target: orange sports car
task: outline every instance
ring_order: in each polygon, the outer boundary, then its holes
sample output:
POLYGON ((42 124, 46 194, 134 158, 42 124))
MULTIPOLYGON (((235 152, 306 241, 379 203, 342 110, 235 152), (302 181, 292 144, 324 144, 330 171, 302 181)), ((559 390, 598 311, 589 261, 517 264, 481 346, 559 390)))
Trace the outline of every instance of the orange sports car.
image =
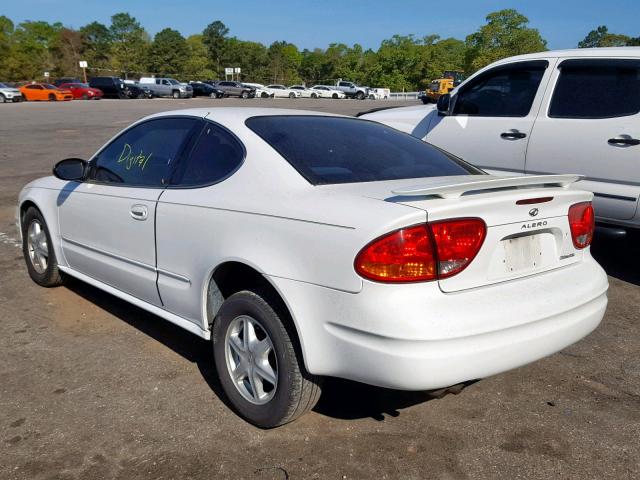
POLYGON ((34 101, 38 100, 45 101, 61 101, 72 100, 73 96, 71 91, 66 89, 60 89, 51 84, 43 83, 32 83, 21 86, 19 89, 26 101, 34 101))

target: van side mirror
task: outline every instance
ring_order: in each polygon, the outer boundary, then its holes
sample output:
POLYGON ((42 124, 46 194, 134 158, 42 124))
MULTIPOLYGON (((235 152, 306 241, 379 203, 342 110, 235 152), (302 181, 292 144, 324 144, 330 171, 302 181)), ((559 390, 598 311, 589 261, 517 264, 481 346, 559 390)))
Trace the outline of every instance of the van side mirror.
POLYGON ((447 93, 440 96, 437 101, 437 108, 439 115, 445 116, 450 114, 451 100, 451 94, 447 93))
POLYGON ((53 175, 61 180, 72 181, 83 181, 86 176, 86 172, 88 163, 85 160, 77 158, 69 158, 60 161, 53 167, 53 175))

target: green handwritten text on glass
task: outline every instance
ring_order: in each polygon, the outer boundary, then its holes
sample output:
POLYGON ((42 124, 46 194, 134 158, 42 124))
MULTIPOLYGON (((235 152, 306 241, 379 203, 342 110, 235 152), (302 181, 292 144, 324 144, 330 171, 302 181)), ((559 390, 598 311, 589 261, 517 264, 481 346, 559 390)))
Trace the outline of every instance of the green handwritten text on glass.
POLYGON ((118 159, 118 164, 123 163, 126 169, 126 170, 130 170, 134 167, 139 167, 143 172, 147 163, 151 157, 152 153, 145 155, 141 149, 138 154, 134 154, 131 145, 125 143, 122 151, 118 159))

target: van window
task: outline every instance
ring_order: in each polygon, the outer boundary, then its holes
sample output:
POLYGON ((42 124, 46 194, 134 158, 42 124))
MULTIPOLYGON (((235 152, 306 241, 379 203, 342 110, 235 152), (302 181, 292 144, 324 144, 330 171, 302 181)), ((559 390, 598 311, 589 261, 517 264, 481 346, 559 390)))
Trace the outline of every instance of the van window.
POLYGON ((560 72, 549 110, 549 117, 558 118, 576 118, 591 119, 619 117, 637 114, 640 110, 640 60, 622 59, 577 59, 566 60, 559 65, 560 72))
POLYGON ((548 65, 547 60, 524 62, 495 67, 480 75, 461 88, 455 98, 454 114, 487 117, 524 117, 529 114, 543 75, 548 65))
POLYGON ((167 184, 181 150, 193 128, 200 122, 196 119, 185 117, 175 117, 151 120, 132 127, 119 136, 108 145, 92 160, 88 179, 98 182, 111 184, 158 187, 163 187, 167 184))

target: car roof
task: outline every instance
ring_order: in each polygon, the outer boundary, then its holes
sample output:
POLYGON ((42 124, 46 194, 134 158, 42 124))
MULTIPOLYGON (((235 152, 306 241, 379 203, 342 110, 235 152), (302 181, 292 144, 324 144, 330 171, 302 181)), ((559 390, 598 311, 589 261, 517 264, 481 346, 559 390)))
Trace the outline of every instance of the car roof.
POLYGON ((558 50, 546 51, 510 57, 495 62, 496 64, 506 61, 510 62, 516 60, 531 60, 549 58, 576 57, 640 57, 640 47, 602 47, 600 48, 585 48, 558 50))
POLYGON ((227 120, 244 122, 248 118, 260 116, 276 116, 280 115, 293 116, 307 116, 311 115, 315 116, 346 117, 343 115, 315 111, 277 108, 241 107, 212 107, 210 108, 198 108, 168 111, 156 113, 144 118, 146 119, 170 116, 190 116, 204 118, 206 117, 217 122, 223 123, 227 120))

